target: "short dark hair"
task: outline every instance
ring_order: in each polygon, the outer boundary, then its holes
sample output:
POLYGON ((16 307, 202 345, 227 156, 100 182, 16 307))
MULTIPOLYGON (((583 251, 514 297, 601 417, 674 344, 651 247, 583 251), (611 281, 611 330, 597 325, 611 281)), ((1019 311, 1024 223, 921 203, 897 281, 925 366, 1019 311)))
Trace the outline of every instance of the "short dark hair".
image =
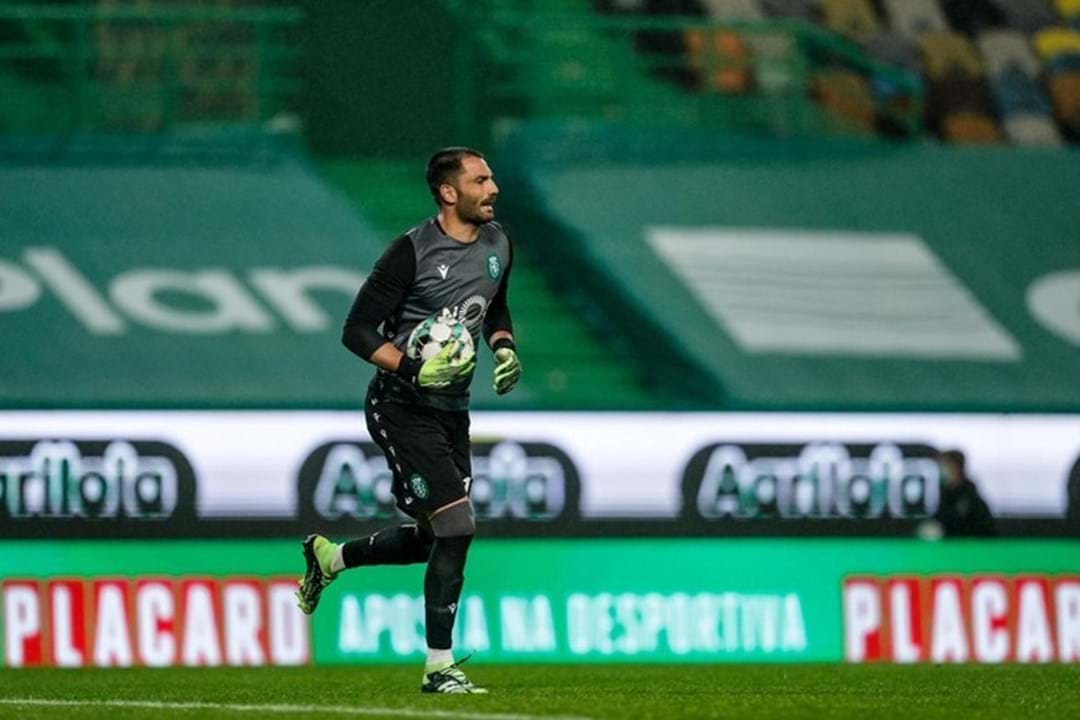
POLYGON ((483 154, 476 150, 465 146, 451 146, 436 151, 429 160, 426 169, 426 180, 429 188, 437 204, 442 205, 439 188, 461 172, 463 168, 462 159, 467 156, 484 159, 483 154))

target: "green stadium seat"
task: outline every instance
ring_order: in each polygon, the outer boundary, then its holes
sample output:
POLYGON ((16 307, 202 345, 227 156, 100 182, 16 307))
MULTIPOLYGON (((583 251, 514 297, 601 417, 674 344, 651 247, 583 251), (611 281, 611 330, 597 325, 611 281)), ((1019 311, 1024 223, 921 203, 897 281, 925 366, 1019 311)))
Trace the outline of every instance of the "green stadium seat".
POLYGON ((756 86, 765 94, 789 91, 796 88, 801 80, 793 70, 793 66, 796 60, 797 49, 791 36, 782 33, 772 34, 759 34, 755 33, 746 38, 751 50, 756 86))

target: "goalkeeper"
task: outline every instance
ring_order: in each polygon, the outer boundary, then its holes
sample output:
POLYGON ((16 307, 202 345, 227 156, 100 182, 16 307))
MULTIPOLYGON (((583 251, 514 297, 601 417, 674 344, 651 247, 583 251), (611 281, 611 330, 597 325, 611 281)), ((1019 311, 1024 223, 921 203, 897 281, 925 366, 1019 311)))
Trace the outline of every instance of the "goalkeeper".
POLYGON ((379 531, 370 536, 339 544, 314 534, 302 542, 307 568, 297 593, 300 610, 309 614, 315 611, 322 592, 343 570, 361 566, 427 563, 424 582, 427 658, 420 691, 435 693, 484 693, 457 667, 451 649, 451 635, 463 583, 467 554, 476 529, 470 500, 471 464, 468 405, 476 356, 453 341, 426 362, 405 353, 412 329, 431 316, 449 314, 465 325, 475 340, 482 334, 495 356, 494 389, 499 395, 512 391, 522 372, 515 347, 506 293, 514 256, 510 240, 493 216, 498 187, 482 154, 469 148, 453 147, 437 151, 428 162, 426 178, 438 208, 437 214, 396 239, 376 264, 357 295, 344 325, 343 342, 350 351, 379 367, 366 393, 365 413, 369 434, 382 449, 393 475, 393 493, 398 507, 416 522, 379 531))

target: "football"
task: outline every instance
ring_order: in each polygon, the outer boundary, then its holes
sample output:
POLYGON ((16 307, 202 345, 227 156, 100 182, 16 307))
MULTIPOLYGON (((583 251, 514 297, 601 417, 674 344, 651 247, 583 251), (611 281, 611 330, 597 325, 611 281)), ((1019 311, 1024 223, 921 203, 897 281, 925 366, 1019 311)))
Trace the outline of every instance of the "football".
POLYGON ((456 341, 461 345, 454 359, 460 362, 467 361, 475 352, 474 340, 465 325, 446 313, 440 315, 432 316, 419 323, 411 333, 407 343, 406 353, 411 359, 428 360, 442 350, 448 343, 456 341))

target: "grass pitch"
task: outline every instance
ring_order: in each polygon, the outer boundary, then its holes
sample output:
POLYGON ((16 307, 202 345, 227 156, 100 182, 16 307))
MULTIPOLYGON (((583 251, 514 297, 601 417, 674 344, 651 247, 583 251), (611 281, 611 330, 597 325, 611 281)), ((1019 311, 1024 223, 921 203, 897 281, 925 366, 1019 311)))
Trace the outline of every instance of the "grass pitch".
POLYGON ((354 667, 275 669, 0 670, 0 718, 144 720, 178 717, 190 720, 264 718, 441 718, 445 720, 532 720, 560 718, 622 719, 719 718, 904 718, 1080 718, 1080 666, 850 666, 828 665, 772 666, 721 665, 653 666, 634 665, 508 666, 473 664, 467 668, 473 680, 491 689, 491 696, 422 696, 418 693, 419 673, 416 667, 354 667))

